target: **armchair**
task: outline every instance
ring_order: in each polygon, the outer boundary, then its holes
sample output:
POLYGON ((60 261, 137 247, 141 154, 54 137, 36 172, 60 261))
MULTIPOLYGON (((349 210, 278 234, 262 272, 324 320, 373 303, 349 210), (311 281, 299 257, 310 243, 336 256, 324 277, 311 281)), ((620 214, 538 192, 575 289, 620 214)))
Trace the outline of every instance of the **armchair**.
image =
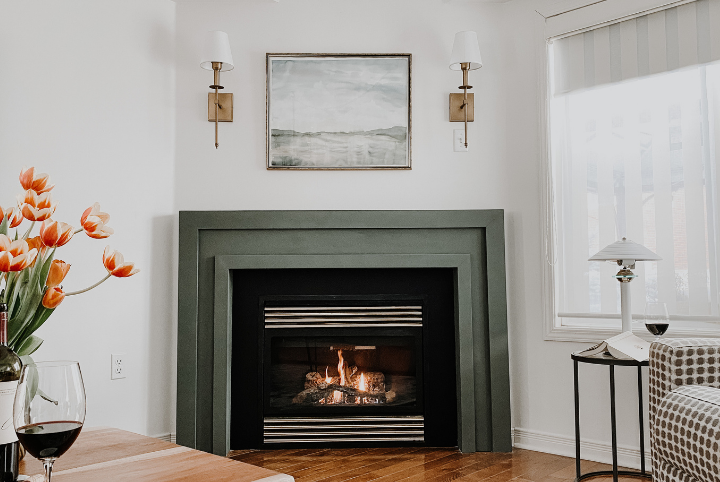
POLYGON ((720 482, 720 339, 666 339, 653 343, 650 350, 649 371, 650 426, 651 430, 651 454, 654 480, 660 482, 720 482))

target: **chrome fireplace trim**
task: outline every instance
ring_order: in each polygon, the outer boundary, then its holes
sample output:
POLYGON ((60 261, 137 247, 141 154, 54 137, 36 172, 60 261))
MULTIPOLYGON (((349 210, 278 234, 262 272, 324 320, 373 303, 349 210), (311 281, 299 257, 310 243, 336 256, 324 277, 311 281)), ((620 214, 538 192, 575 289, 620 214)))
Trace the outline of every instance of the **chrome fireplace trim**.
POLYGON ((385 327, 422 326, 423 306, 393 306, 377 305, 375 306, 349 306, 291 307, 264 307, 265 328, 326 328, 349 327, 385 327))
POLYGON ((424 416, 359 416, 357 417, 264 417, 263 441, 265 444, 339 442, 413 442, 420 443, 424 442, 424 416))

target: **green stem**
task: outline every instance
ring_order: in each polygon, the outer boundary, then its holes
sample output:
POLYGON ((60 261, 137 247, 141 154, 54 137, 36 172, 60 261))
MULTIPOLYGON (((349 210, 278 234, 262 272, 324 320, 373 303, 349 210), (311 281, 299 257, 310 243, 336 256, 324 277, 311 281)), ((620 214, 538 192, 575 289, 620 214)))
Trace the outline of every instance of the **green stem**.
MULTIPOLYGON (((44 265, 47 260, 52 256, 53 256, 57 248, 58 247, 52 247, 54 248, 50 251, 48 251, 48 255, 44 258, 42 259, 42 263, 40 264, 44 265)), ((44 284, 44 282, 46 280, 42 280, 44 284)))
POLYGON ((35 225, 36 221, 32 221, 31 225, 21 239, 27 239, 28 237, 35 225))
POLYGON ((75 233, 72 234, 76 234, 81 232, 85 229, 81 227, 82 228, 80 228, 73 232, 75 233))
POLYGON ((14 289, 14 285, 13 282, 17 275, 11 272, 7 272, 5 279, 5 297, 4 302, 9 305, 11 298, 11 294, 14 289))
POLYGON ((110 272, 106 277, 102 279, 98 282, 84 289, 72 292, 66 293, 65 294, 66 297, 69 296, 80 294, 88 291, 98 286, 104 282, 111 277, 111 276, 110 272))

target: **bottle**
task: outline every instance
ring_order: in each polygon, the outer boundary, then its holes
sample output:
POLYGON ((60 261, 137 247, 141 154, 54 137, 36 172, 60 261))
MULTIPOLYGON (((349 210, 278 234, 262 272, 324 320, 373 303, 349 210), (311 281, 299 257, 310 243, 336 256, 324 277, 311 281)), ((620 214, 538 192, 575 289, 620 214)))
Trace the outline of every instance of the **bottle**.
POLYGON ((0 303, 0 482, 14 482, 18 476, 19 452, 19 444, 13 424, 13 405, 22 366, 20 358, 8 345, 8 306, 4 303, 0 303))

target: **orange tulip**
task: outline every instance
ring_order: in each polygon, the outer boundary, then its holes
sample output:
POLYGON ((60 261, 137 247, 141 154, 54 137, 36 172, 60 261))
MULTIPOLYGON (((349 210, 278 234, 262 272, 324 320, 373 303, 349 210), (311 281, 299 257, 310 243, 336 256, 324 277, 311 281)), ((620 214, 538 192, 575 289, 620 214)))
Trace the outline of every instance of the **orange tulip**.
POLYGON ((22 215, 27 219, 31 221, 43 221, 51 217, 57 207, 57 203, 53 203, 50 192, 45 192, 41 194, 36 193, 33 189, 29 189, 23 194, 18 197, 18 203, 22 211, 22 215))
POLYGON ((20 271, 31 265, 34 261, 38 252, 36 248, 30 249, 28 243, 22 239, 12 241, 5 234, 0 234, 0 272, 20 271))
POLYGON ((87 208, 83 213, 81 217, 81 224, 86 234, 91 237, 96 239, 100 239, 108 237, 115 231, 111 228, 104 225, 109 222, 110 217, 108 213, 101 212, 99 203, 94 203, 91 207, 87 208))
POLYGON ((66 223, 53 221, 50 218, 42 222, 40 229, 40 237, 44 246, 51 247, 58 247, 68 243, 74 234, 74 230, 73 227, 66 223))
POLYGON ((10 228, 14 228, 21 224, 24 219, 21 212, 19 208, 15 207, 11 207, 4 210, 0 206, 0 223, 6 216, 8 219, 8 225, 10 228))
POLYGON ((29 167, 31 168, 22 170, 19 177, 20 183, 25 190, 32 190, 39 194, 50 191, 54 188, 54 185, 48 184, 50 180, 48 174, 44 173, 35 174, 35 167, 29 167))
POLYGON ((36 248, 40 254, 42 250, 46 249, 42 242, 40 238, 40 236, 34 236, 36 237, 29 238, 25 241, 28 243, 30 249, 36 248))
POLYGON ((121 277, 129 277, 139 272, 139 269, 134 269, 134 263, 131 262, 125 263, 123 255, 109 246, 106 246, 103 255, 103 264, 112 276, 121 277))
POLYGON ((42 300, 42 305, 46 308, 53 309, 60 305, 63 300, 65 296, 64 292, 60 288, 56 287, 50 287, 45 293, 42 300))
POLYGON ((38 257, 31 264, 31 266, 34 266, 37 259, 41 258, 44 254, 47 249, 42 243, 40 236, 36 236, 26 240, 30 249, 36 249, 38 253, 38 257))
POLYGON ((71 266, 71 265, 61 260, 55 259, 51 264, 48 274, 47 279, 45 284, 49 288, 53 288, 59 285, 63 281, 67 274, 71 266))

